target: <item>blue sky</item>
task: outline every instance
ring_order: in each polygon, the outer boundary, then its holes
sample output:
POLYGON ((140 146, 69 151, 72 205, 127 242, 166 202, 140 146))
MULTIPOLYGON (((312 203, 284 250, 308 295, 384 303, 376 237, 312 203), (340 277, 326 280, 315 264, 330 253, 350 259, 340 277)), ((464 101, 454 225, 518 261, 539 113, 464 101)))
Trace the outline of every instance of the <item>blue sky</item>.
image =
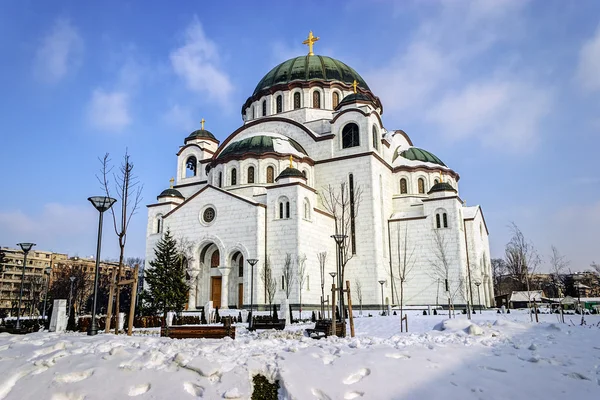
MULTIPOLYGON (((83 256, 95 254, 97 214, 85 198, 102 193, 95 177, 99 169, 98 158, 108 151, 116 162, 128 148, 143 187, 144 204, 130 226, 127 256, 143 256, 146 224, 146 204, 152 203, 175 173, 176 150, 205 117, 206 127, 222 140, 241 125, 240 107, 265 73, 284 60, 307 52, 301 43, 310 29, 322 39, 315 45, 315 53, 335 57, 356 68, 383 102, 385 128, 406 130, 416 146, 430 150, 461 175, 461 196, 469 204, 482 204, 490 233, 492 257, 501 256, 509 235, 508 223, 515 221, 547 261, 552 243, 570 260, 573 270, 584 270, 593 260, 600 261, 600 176, 597 165, 600 134, 600 1, 393 1, 265 2, 261 8, 247 2, 159 1, 32 1, 0 2, 0 88, 1 171, 4 179, 0 199, 0 245, 11 246, 20 241, 35 241, 39 248, 83 256)), ((118 246, 106 223, 103 256, 116 258, 118 246)))

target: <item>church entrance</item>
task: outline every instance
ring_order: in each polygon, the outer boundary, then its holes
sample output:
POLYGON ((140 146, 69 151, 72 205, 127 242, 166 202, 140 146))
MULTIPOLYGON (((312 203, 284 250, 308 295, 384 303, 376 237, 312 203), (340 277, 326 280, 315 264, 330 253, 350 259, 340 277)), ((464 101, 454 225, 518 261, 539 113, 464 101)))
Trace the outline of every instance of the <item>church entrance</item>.
POLYGON ((240 283, 238 289, 238 308, 241 309, 242 309, 243 305, 243 283, 240 283))
POLYGON ((221 308, 221 291, 222 279, 219 275, 219 277, 212 277, 211 280, 211 299, 215 308, 217 307, 221 308))

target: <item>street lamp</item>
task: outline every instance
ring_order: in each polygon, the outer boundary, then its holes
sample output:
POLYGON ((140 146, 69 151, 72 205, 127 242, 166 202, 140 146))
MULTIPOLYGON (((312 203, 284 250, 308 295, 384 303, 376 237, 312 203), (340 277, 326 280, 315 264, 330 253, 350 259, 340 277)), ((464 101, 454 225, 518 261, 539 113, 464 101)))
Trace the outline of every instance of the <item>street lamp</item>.
POLYGON ((482 281, 478 279, 474 282, 477 288, 478 298, 478 302, 480 310, 480 314, 482 314, 482 306, 480 300, 480 290, 479 288, 482 283, 482 281))
POLYGON ((72 304, 72 298, 73 286, 74 282, 76 279, 76 277, 72 276, 68 279, 70 279, 70 287, 69 302, 69 306, 67 316, 70 317, 70 315, 72 304))
POLYGON ((99 266, 101 247, 103 213, 112 207, 112 206, 116 201, 116 199, 105 196, 95 196, 87 198, 99 212, 99 221, 96 256, 95 271, 93 294, 92 314, 91 321, 87 334, 91 336, 97 334, 98 328, 96 324, 96 316, 97 294, 99 274, 99 266))
POLYGON ((254 277, 253 279, 254 271, 254 266, 258 263, 259 259, 249 259, 246 261, 250 264, 251 268, 251 300, 249 316, 249 328, 250 330, 253 326, 253 304, 253 289, 254 277))
POLYGON ((382 316, 385 315, 384 303, 383 290, 383 286, 386 282, 386 280, 380 280, 378 281, 381 286, 381 296, 382 312, 382 316))
POLYGON ((29 252, 35 244, 33 243, 19 243, 16 245, 19 245, 24 253, 24 258, 22 272, 20 291, 18 306, 17 313, 17 319, 15 327, 16 331, 20 329, 20 319, 21 307, 23 292, 26 264, 28 251, 29 252))
POLYGON ((46 282, 46 288, 44 300, 43 311, 43 315, 42 319, 45 324, 46 312, 47 300, 49 288, 50 276, 52 269, 51 267, 47 267, 44 271, 44 275, 47 275, 46 282))
POLYGON ((339 296, 340 320, 345 320, 345 313, 344 300, 342 288, 343 284, 342 280, 343 278, 342 270, 343 260, 343 254, 342 249, 344 245, 344 242, 348 235, 335 234, 330 236, 335 240, 337 247, 337 268, 338 286, 339 296))
POLYGON ((332 284, 336 285, 335 284, 335 277, 337 274, 337 272, 330 272, 329 274, 332 278, 332 284))

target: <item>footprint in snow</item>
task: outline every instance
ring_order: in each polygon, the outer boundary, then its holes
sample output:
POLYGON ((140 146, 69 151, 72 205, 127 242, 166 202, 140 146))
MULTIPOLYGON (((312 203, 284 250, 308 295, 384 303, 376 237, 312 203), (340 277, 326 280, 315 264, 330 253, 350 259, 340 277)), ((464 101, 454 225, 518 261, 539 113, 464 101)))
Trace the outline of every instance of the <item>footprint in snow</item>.
POLYGON ((52 395, 51 400, 84 400, 85 396, 81 394, 75 393, 56 393, 52 395))
POLYGON ((345 393, 344 398, 346 400, 350 400, 358 398, 363 396, 364 394, 364 392, 354 391, 349 392, 345 393))
POLYGON ((366 376, 370 375, 370 370, 367 368, 362 368, 356 373, 350 375, 346 378, 343 381, 344 384, 348 385, 356 383, 360 381, 366 376))
POLYGON ((563 375, 574 379, 585 380, 589 380, 591 379, 577 372, 572 372, 570 373, 564 373, 563 375))
POLYGON ((184 390, 189 394, 195 397, 202 397, 205 389, 201 386, 191 382, 186 382, 182 385, 184 386, 184 390))
POLYGON ((151 383, 147 383, 145 384, 141 384, 130 387, 128 392, 128 396, 132 397, 141 395, 149 391, 151 387, 151 383))
POLYGON ((409 359, 410 357, 410 356, 405 354, 399 353, 389 353, 385 355, 385 356, 389 358, 400 359, 409 359))
POLYGON ((311 390, 312 394, 314 395, 317 400, 331 400, 331 398, 329 396, 319 389, 314 388, 312 389, 311 390))
POLYGON ((507 370, 499 368, 492 367, 486 366, 480 366, 480 368, 487 370, 498 372, 506 373, 507 371, 507 370))
POLYGON ((81 381, 88 378, 93 375, 94 369, 87 369, 89 370, 75 372, 59 375, 54 378, 54 381, 60 383, 73 383, 81 381))

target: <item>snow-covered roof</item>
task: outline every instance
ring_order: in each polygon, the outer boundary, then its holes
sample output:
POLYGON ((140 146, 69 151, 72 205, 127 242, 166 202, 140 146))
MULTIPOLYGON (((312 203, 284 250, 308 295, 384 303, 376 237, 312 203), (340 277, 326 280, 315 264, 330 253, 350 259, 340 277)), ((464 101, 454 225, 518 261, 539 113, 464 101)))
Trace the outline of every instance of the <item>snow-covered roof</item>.
POLYGON ((543 290, 535 290, 533 291, 513 291, 510 298, 509 302, 520 302, 537 301, 541 301, 543 294, 543 290))
POLYGON ((468 207, 463 207, 463 219, 474 219, 478 211, 479 207, 480 206, 466 206, 468 207))
POLYGON ((424 217, 423 209, 419 207, 419 209, 394 213, 390 218, 390 220, 400 220, 414 218, 424 217))

